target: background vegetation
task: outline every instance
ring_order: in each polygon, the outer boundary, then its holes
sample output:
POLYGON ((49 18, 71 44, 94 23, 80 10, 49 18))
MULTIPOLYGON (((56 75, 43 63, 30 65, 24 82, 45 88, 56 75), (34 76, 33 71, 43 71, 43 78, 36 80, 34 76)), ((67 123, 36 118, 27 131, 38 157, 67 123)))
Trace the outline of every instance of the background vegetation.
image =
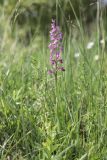
POLYGON ((71 160, 107 160, 107 94, 107 73, 106 36, 106 7, 101 8, 98 3, 91 1, 86 2, 86 0, 72 0, 64 1, 58 0, 54 1, 38 0, 40 1, 32 0, 20 1, 12 0, 2 0, 0 3, 0 81, 0 159, 3 160, 71 160), (63 56, 65 71, 66 72, 58 74, 57 99, 57 104, 56 99, 54 77, 47 74, 48 69, 50 69, 49 54, 49 48, 48 50, 50 24, 53 16, 56 20, 63 32, 63 43, 64 47, 63 56))

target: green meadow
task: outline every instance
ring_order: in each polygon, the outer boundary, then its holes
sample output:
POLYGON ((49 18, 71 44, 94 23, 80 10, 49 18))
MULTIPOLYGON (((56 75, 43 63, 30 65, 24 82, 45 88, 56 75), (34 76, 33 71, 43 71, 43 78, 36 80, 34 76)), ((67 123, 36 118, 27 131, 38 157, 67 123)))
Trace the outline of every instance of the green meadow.
MULTIPOLYGON (((38 19, 38 25, 32 24, 35 29, 30 37, 24 35, 29 29, 29 22, 20 27, 16 24, 17 18, 20 14, 18 11, 19 4, 22 1, 15 3, 11 0, 8 4, 6 0, 4 6, 1 2, 0 9, 0 160, 107 160, 107 67, 107 50, 106 45, 107 43, 106 26, 105 10, 100 8, 100 4, 93 4, 97 6, 95 20, 89 25, 82 22, 82 16, 78 17, 72 3, 69 0, 69 7, 74 14, 75 22, 72 18, 67 20, 64 16, 65 13, 62 8, 60 16, 58 14, 58 5, 61 8, 59 1, 56 1, 56 6, 54 10, 55 17, 63 35, 62 43, 64 48, 62 53, 63 63, 65 70, 64 72, 59 71, 57 74, 57 83, 56 85, 54 75, 49 75, 48 71, 52 66, 49 59, 50 53, 48 46, 50 41, 49 34, 51 23, 51 17, 45 34, 45 24, 40 29, 41 23, 38 19), (13 16, 15 11, 17 16, 13 16), (61 24, 64 20, 64 26, 61 24), (62 22, 60 19, 61 16, 62 22)), ((26 0, 26 5, 28 6, 35 1, 30 1, 26 0)))

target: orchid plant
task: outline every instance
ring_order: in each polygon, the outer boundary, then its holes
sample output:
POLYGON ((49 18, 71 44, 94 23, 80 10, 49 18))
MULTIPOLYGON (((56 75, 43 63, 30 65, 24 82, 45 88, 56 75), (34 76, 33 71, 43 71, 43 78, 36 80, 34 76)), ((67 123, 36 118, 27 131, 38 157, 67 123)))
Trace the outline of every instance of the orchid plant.
POLYGON ((50 62, 52 66, 52 69, 47 72, 50 74, 54 74, 56 76, 58 71, 65 71, 64 67, 61 65, 63 62, 62 57, 61 59, 61 54, 63 50, 62 39, 62 32, 60 32, 60 29, 58 25, 57 27, 55 20, 52 19, 50 34, 50 42, 48 48, 49 46, 50 52, 50 62))
POLYGON ((50 42, 48 48, 49 46, 50 52, 50 61, 52 68, 52 69, 48 71, 49 74, 53 74, 55 78, 55 88, 56 104, 56 114, 58 125, 59 123, 58 108, 58 96, 57 92, 58 94, 57 79, 57 75, 58 71, 65 71, 64 67, 62 66, 63 62, 61 55, 63 50, 62 39, 63 36, 58 25, 56 25, 56 21, 52 19, 50 34, 50 42))

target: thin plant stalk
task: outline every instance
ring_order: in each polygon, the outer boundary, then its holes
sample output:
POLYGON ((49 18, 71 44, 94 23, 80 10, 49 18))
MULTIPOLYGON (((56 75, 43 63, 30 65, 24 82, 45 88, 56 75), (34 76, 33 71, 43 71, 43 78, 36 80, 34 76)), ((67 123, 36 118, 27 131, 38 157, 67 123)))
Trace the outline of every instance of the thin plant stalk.
POLYGON ((62 32, 61 34, 59 26, 56 25, 56 21, 54 20, 53 19, 51 25, 50 38, 50 42, 48 48, 49 46, 50 52, 50 62, 52 66, 52 69, 48 71, 49 74, 53 74, 55 78, 55 97, 56 101, 55 99, 56 109, 56 115, 58 123, 59 123, 58 112, 58 83, 57 85, 58 81, 57 83, 58 77, 58 71, 65 71, 64 67, 61 66, 63 62, 62 57, 61 59, 61 54, 63 49, 62 42, 62 32))

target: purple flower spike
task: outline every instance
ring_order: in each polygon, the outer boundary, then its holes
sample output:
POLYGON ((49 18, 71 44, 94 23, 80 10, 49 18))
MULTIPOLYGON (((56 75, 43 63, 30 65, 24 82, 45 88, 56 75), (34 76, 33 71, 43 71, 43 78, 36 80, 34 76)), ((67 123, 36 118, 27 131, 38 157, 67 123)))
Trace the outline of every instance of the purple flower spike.
POLYGON ((50 62, 53 67, 53 70, 49 70, 48 72, 49 74, 56 73, 58 70, 65 71, 64 67, 61 67, 57 65, 64 63, 63 62, 63 61, 61 57, 61 54, 63 50, 62 39, 63 35, 61 31, 60 33, 60 29, 59 26, 56 25, 56 21, 52 19, 51 28, 50 33, 49 31, 50 35, 50 42, 48 46, 48 47, 50 50, 50 62))

